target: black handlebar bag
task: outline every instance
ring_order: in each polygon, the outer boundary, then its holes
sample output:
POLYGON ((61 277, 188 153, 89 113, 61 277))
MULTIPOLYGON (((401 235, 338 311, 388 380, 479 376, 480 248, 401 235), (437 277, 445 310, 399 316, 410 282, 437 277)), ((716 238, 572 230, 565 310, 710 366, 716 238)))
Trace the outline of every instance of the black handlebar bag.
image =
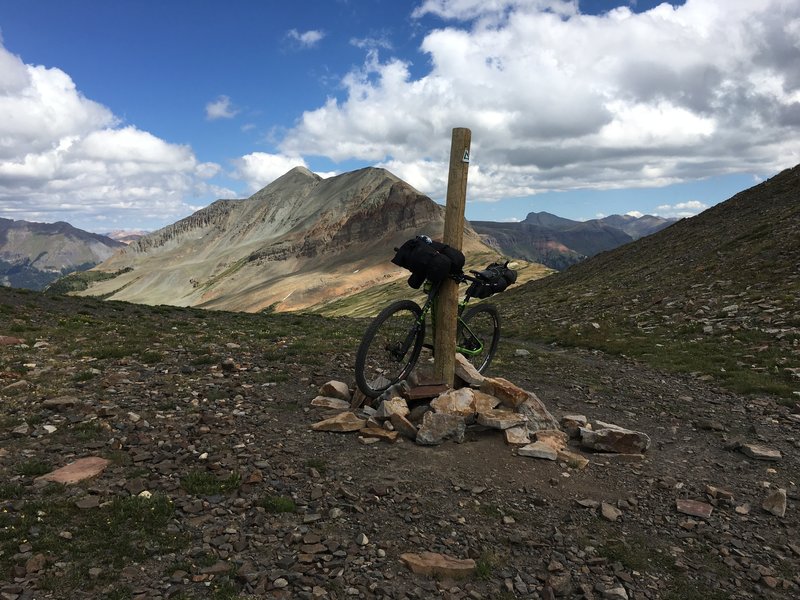
POLYGON ((417 290, 423 284, 426 279, 434 283, 438 283, 445 279, 449 274, 459 274, 464 265, 465 259, 463 253, 440 242, 434 242, 423 236, 419 236, 405 242, 400 248, 396 248, 396 253, 391 262, 410 271, 412 275, 408 278, 408 285, 417 290))

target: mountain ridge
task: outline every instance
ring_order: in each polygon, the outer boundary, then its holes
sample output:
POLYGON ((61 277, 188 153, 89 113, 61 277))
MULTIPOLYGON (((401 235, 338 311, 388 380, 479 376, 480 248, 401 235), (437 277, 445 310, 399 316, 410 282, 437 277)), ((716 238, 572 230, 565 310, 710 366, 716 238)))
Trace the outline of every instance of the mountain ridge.
POLYGON ((510 222, 472 221, 472 225, 488 244, 513 257, 541 263, 557 270, 562 270, 599 253, 619 246, 653 233, 672 224, 675 220, 648 215, 637 217, 626 215, 617 215, 585 221, 575 221, 544 212, 530 212, 522 222, 510 222))
MULTIPOLYGON (((141 238, 94 270, 115 276, 92 282, 82 294, 151 304, 160 303, 230 310, 258 311, 271 306, 279 310, 296 310, 323 302, 328 298, 405 276, 403 271, 390 263, 391 249, 419 232, 439 238, 443 229, 444 208, 386 170, 370 167, 324 179, 302 167, 294 168, 246 200, 220 200, 186 218, 141 238)), ((468 226, 465 230, 465 251, 492 254, 468 226)))
POLYGON ((0 285, 40 290, 60 277, 72 272, 86 269, 97 265, 125 245, 106 236, 81 230, 65 222, 41 223, 0 218, 0 285))

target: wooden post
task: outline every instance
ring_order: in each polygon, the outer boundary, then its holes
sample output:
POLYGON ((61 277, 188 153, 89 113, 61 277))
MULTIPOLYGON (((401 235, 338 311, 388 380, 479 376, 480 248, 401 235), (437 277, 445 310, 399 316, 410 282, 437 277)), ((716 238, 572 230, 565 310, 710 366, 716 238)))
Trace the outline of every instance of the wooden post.
MULTIPOLYGON (((471 131, 466 128, 453 128, 452 135, 445 217, 443 243, 462 251, 468 169, 471 138, 471 131)), ((434 350, 435 356, 434 367, 435 377, 450 386, 454 385, 454 370, 456 347, 456 325, 458 305, 458 284, 452 280, 445 279, 439 291, 436 315, 436 332, 434 342, 434 350)))

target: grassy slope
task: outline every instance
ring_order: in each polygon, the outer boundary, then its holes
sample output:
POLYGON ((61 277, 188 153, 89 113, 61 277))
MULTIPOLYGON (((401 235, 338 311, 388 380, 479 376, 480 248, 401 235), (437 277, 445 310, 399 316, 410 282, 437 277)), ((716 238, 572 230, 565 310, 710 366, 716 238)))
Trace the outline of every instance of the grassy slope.
POLYGON ((800 248, 800 167, 793 168, 693 218, 681 221, 659 233, 598 256, 561 273, 508 292, 498 301, 511 318, 505 319, 514 336, 578 345, 639 357, 661 367, 703 374, 739 391, 765 391, 789 397, 800 390, 800 380, 791 370, 800 367, 800 248))

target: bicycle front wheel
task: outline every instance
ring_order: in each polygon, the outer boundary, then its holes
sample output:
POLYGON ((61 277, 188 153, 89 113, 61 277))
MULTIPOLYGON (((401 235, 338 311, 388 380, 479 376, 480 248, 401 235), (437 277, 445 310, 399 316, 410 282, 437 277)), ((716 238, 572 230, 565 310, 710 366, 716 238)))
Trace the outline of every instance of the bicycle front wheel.
POLYGON ((408 300, 401 300, 385 308, 373 321, 366 331, 356 354, 356 382, 360 390, 367 396, 373 398, 380 396, 385 390, 400 381, 406 379, 413 369, 421 351, 425 333, 425 324, 422 318, 422 310, 415 302, 408 300))
POLYGON ((489 304, 479 304, 468 309, 461 318, 458 325, 457 344, 461 352, 473 365, 481 373, 487 370, 496 352, 500 336, 500 319, 496 306, 489 304))

